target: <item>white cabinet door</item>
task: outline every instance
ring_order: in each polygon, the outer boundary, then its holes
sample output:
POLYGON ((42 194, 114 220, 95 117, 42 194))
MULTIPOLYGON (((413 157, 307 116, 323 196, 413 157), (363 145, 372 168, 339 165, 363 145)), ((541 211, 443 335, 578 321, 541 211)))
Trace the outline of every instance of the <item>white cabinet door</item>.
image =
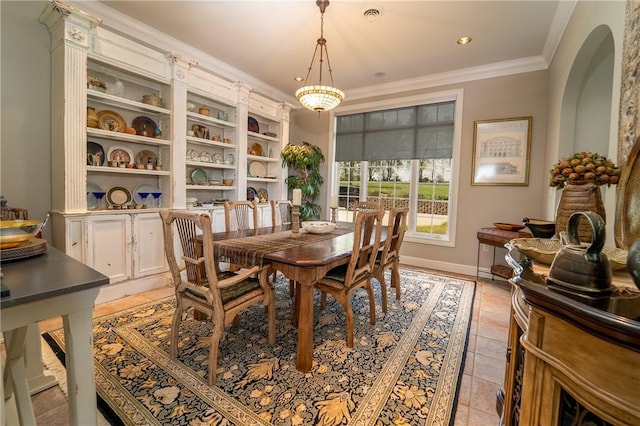
POLYGON ((132 250, 131 217, 125 213, 118 215, 98 215, 88 217, 88 239, 87 264, 110 278, 111 283, 127 280, 131 277, 131 256, 132 250))
POLYGON ((168 270, 164 248, 162 221, 158 213, 135 214, 133 223, 134 233, 134 273, 135 277, 140 277, 163 272, 168 270))

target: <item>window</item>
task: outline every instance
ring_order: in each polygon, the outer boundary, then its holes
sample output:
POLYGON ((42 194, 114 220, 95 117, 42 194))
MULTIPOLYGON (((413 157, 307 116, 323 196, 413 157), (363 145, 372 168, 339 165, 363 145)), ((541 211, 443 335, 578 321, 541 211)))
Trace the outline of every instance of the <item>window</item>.
POLYGON ((338 219, 350 221, 353 216, 352 205, 355 200, 379 201, 386 211, 394 207, 410 207, 407 238, 436 241, 451 246, 454 240, 455 204, 455 181, 460 132, 461 91, 443 96, 417 100, 401 106, 402 100, 392 107, 384 108, 372 107, 348 114, 342 109, 336 113, 335 130, 334 172, 339 183, 333 191, 339 194, 338 219))

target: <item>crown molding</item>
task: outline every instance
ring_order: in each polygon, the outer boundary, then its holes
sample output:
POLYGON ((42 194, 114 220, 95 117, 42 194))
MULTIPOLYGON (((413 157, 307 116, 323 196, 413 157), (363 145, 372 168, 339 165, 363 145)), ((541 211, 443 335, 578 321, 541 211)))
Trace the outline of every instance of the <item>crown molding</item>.
POLYGON ((202 51, 165 34, 158 30, 132 18, 97 1, 76 1, 69 2, 86 13, 90 13, 102 19, 102 26, 123 36, 133 38, 137 41, 165 54, 180 52, 181 57, 188 57, 198 63, 198 67, 206 70, 231 83, 242 82, 250 86, 252 91, 260 94, 270 99, 281 102, 296 103, 297 101, 291 94, 285 93, 267 84, 259 79, 240 70, 202 51))
POLYGON ((551 64, 552 61, 569 21, 577 5, 577 1, 561 1, 559 2, 552 22, 549 30, 542 54, 548 64, 551 64))
POLYGON ((466 82, 509 75, 543 70, 548 68, 548 64, 541 55, 496 63, 425 76, 397 81, 378 85, 359 88, 346 91, 346 97, 349 101, 371 97, 373 93, 377 97, 397 93, 466 82))

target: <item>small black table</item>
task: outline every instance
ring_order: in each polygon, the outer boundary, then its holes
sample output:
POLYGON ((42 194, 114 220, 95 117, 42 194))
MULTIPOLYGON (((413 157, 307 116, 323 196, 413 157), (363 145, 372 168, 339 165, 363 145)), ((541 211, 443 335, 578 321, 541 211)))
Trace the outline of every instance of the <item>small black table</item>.
MULTIPOLYGON (((97 408, 93 367, 92 310, 101 285, 109 284, 109 278, 55 248, 49 247, 46 253, 30 258, 1 263, 2 282, 10 291, 10 295, 0 299, 0 327, 4 335, 7 354, 5 367, 9 375, 0 388, 0 402, 14 394, 20 424, 36 424, 25 370, 25 340, 28 326, 41 320, 62 315, 65 334, 67 379, 69 391, 69 419, 71 424, 95 425, 97 408)), ((3 406, 1 424, 6 424, 7 410, 3 406)))

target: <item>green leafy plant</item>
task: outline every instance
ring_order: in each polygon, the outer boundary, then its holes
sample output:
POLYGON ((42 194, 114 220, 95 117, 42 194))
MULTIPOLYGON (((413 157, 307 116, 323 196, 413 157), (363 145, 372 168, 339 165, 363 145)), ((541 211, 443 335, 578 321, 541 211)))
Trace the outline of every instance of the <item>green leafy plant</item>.
POLYGON ((304 141, 301 145, 287 144, 281 152, 282 165, 289 167, 290 171, 295 171, 295 174, 290 174, 286 180, 289 193, 292 193, 293 189, 300 188, 302 196, 302 202, 300 208, 300 217, 302 221, 308 220, 312 218, 319 218, 321 207, 316 202, 320 195, 320 189, 325 180, 320 174, 320 164, 325 160, 321 148, 304 141))

